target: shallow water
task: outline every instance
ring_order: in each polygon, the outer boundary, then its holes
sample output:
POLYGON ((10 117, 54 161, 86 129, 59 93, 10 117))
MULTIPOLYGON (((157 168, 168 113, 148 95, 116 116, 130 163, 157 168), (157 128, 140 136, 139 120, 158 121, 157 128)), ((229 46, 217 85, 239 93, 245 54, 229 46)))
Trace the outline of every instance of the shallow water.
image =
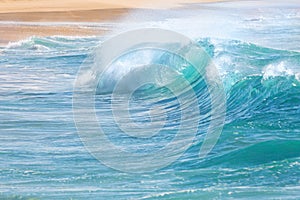
MULTIPOLYGON (((0 61, 0 132, 0 199, 7 199, 198 199, 228 199, 232 198, 295 199, 300 198, 300 76, 299 30, 300 20, 299 9, 294 2, 260 6, 253 3, 237 7, 238 12, 231 11, 232 3, 212 4, 196 7, 191 11, 172 11, 160 21, 153 21, 156 27, 168 28, 182 33, 191 37, 208 53, 219 70, 225 88, 227 105, 225 125, 217 144, 207 157, 200 159, 198 155, 208 124, 207 116, 210 107, 201 78, 193 76, 193 72, 188 68, 180 72, 191 82, 196 79, 193 89, 197 95, 201 112, 198 131, 191 147, 177 160, 169 166, 151 173, 134 174, 118 171, 107 167, 90 155, 78 136, 73 118, 72 102, 73 86, 78 70, 88 57, 93 55, 94 49, 104 39, 100 37, 65 37, 57 36, 40 38, 34 37, 1 48, 0 61), (218 19, 212 29, 204 18, 209 19, 218 19), (193 13, 188 17, 184 17, 186 13, 193 13), (225 22, 231 26, 223 26, 225 22)), ((172 139, 178 127, 178 103, 165 89, 148 87, 136 92, 131 103, 133 118, 142 125, 151 121, 146 111, 154 104, 167 109, 168 123, 167 129, 156 137, 148 140, 138 139, 120 134, 112 122, 110 102, 110 90, 98 94, 96 100, 97 115, 112 141, 119 145, 124 145, 127 151, 140 152, 161 148, 172 139), (154 95, 149 99, 149 94, 154 95)), ((138 55, 133 55, 129 61, 119 63, 118 67, 105 75, 105 88, 122 77, 121 71, 143 60, 166 64, 183 65, 178 60, 145 51, 138 55)), ((138 22, 128 27, 147 27, 146 23, 138 22)), ((145 72, 144 76, 159 76, 151 69, 145 72)), ((163 81, 175 81, 164 75, 163 81)), ((157 119, 163 116, 158 113, 157 119)), ((140 15, 136 12, 133 17, 140 15)))

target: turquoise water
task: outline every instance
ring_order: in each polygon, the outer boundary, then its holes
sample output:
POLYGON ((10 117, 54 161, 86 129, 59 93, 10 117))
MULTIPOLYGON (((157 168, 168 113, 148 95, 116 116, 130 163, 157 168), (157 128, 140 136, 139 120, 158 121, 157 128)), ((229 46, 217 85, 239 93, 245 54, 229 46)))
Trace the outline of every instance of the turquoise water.
MULTIPOLYGON (((210 110, 209 100, 206 87, 200 77, 195 77, 188 67, 181 71, 182 75, 191 82, 199 100, 198 104, 202 111, 197 134, 191 147, 177 160, 169 166, 151 173, 134 174, 117 171, 106 166, 89 154, 78 136, 73 118, 72 102, 74 82, 79 69, 86 59, 94 54, 93 49, 105 38, 97 37, 33 37, 1 48, 0 59, 0 139, 0 199, 185 199, 300 199, 300 50, 299 46, 300 16, 296 4, 264 8, 270 12, 253 8, 243 12, 229 15, 230 11, 219 11, 218 7, 228 7, 232 4, 213 4, 207 9, 218 13, 218 16, 226 16, 226 20, 232 25, 224 34, 215 34, 215 29, 205 30, 205 34, 200 34, 192 28, 187 28, 186 32, 180 29, 176 30, 191 36, 208 53, 219 70, 225 88, 227 105, 225 126, 216 145, 207 157, 200 159, 198 155, 209 122, 206 118, 210 110)), ((146 51, 132 57, 120 66, 124 66, 106 75, 105 84, 106 92, 97 94, 96 107, 98 118, 103 120, 104 128, 113 142, 119 145, 124 145, 127 151, 139 152, 161 148, 172 139, 178 127, 178 103, 164 88, 145 87, 133 94, 132 107, 132 117, 142 125, 150 120, 144 109, 153 104, 169 109, 167 130, 151 140, 142 140, 120 134, 111 120, 110 109, 111 92, 109 88, 113 81, 120 79, 122 69, 144 60, 165 64, 182 65, 179 61, 164 54, 155 54, 146 51)), ((175 10, 174 19, 160 22, 170 28, 184 21, 175 10)), ((146 69, 143 76, 158 76, 157 72, 146 69)), ((195 14, 199 12, 199 16, 211 16, 194 9, 192 18, 198 18, 195 14)), ((176 80, 169 80, 167 75, 161 79, 180 85, 176 80)), ((221 26, 222 22, 216 22, 216 26, 221 26)), ((189 90, 184 94, 189 96, 189 90)))

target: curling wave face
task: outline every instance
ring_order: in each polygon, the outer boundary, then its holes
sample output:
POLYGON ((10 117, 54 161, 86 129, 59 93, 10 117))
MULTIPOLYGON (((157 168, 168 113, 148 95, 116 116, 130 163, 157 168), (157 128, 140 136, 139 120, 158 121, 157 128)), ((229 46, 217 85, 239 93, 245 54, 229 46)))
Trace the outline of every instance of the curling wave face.
MULTIPOLYGON (((216 197, 248 197, 258 193, 263 197, 270 198, 277 196, 294 197, 299 195, 300 117, 300 52, 273 49, 240 41, 211 38, 200 38, 196 41, 212 58, 221 75, 227 97, 227 112, 225 126, 217 144, 211 153, 204 159, 199 159, 198 154, 208 126, 211 106, 206 84, 202 76, 195 76, 194 69, 182 60, 166 53, 148 50, 133 52, 115 62, 103 75, 104 79, 99 82, 96 98, 97 117, 111 140, 128 151, 155 151, 171 141, 178 129, 180 117, 178 99, 163 85, 174 84, 185 98, 189 98, 192 92, 196 94, 200 112, 199 128, 192 145, 176 162, 152 175, 134 175, 116 171, 103 166, 86 151, 77 135, 72 116, 72 97, 73 83, 80 65, 93 53, 93 47, 97 45, 100 38, 70 38, 57 36, 44 38, 33 37, 1 49, 0 59, 1 69, 0 74, 1 116, 0 191, 5 198, 20 194, 20 198, 37 197, 44 199, 64 199, 73 197, 89 199, 98 196, 112 198, 112 192, 118 194, 121 199, 132 198, 158 199, 171 198, 189 198, 193 199, 216 197), (113 87, 121 78, 124 82, 118 97, 122 99, 122 94, 132 90, 139 80, 152 77, 155 83, 139 87, 132 95, 129 103, 131 108, 130 115, 138 126, 145 127, 154 122, 164 121, 165 130, 153 137, 145 138, 135 138, 121 133, 112 121, 113 117, 110 104, 113 87), (178 76, 183 76, 192 85, 192 90, 185 90, 178 81, 178 76), (174 74, 165 73, 159 64, 167 64, 174 67, 174 74), (150 62, 158 64, 157 68, 143 67, 150 62), (88 190, 92 196, 85 196, 88 190), (42 191, 35 189, 38 185, 42 191)), ((182 107, 188 109, 192 118, 194 111, 189 104, 182 107)))

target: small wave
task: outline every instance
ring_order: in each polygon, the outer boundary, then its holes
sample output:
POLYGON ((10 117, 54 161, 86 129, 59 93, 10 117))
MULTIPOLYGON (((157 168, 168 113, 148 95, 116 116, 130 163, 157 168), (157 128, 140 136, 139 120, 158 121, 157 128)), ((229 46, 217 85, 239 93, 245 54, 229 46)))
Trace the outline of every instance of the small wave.
POLYGON ((9 42, 9 43, 6 47, 6 49, 15 49, 32 50, 49 50, 49 49, 46 44, 45 44, 42 42, 47 40, 33 36, 32 37, 22 40, 15 42, 9 42))
POLYGON ((28 50, 35 51, 64 50, 69 50, 81 48, 86 48, 97 45, 101 39, 100 37, 92 36, 87 36, 83 37, 77 36, 63 36, 56 35, 52 36, 46 37, 41 37, 33 36, 26 39, 15 42, 9 42, 9 44, 4 48, 7 50, 28 50))

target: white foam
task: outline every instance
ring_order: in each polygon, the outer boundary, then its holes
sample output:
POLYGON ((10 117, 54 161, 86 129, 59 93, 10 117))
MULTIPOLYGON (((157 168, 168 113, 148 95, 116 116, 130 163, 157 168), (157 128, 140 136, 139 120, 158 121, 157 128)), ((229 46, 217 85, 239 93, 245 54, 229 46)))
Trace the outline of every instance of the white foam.
POLYGON ((283 61, 275 64, 271 64, 265 67, 262 73, 263 73, 263 78, 266 79, 271 78, 269 77, 286 76, 291 76, 296 74, 293 71, 287 67, 287 63, 283 61))
POLYGON ((29 43, 32 42, 32 41, 35 36, 31 36, 31 37, 21 40, 14 42, 9 42, 6 46, 6 48, 16 48, 21 46, 25 44, 25 43, 29 43))

